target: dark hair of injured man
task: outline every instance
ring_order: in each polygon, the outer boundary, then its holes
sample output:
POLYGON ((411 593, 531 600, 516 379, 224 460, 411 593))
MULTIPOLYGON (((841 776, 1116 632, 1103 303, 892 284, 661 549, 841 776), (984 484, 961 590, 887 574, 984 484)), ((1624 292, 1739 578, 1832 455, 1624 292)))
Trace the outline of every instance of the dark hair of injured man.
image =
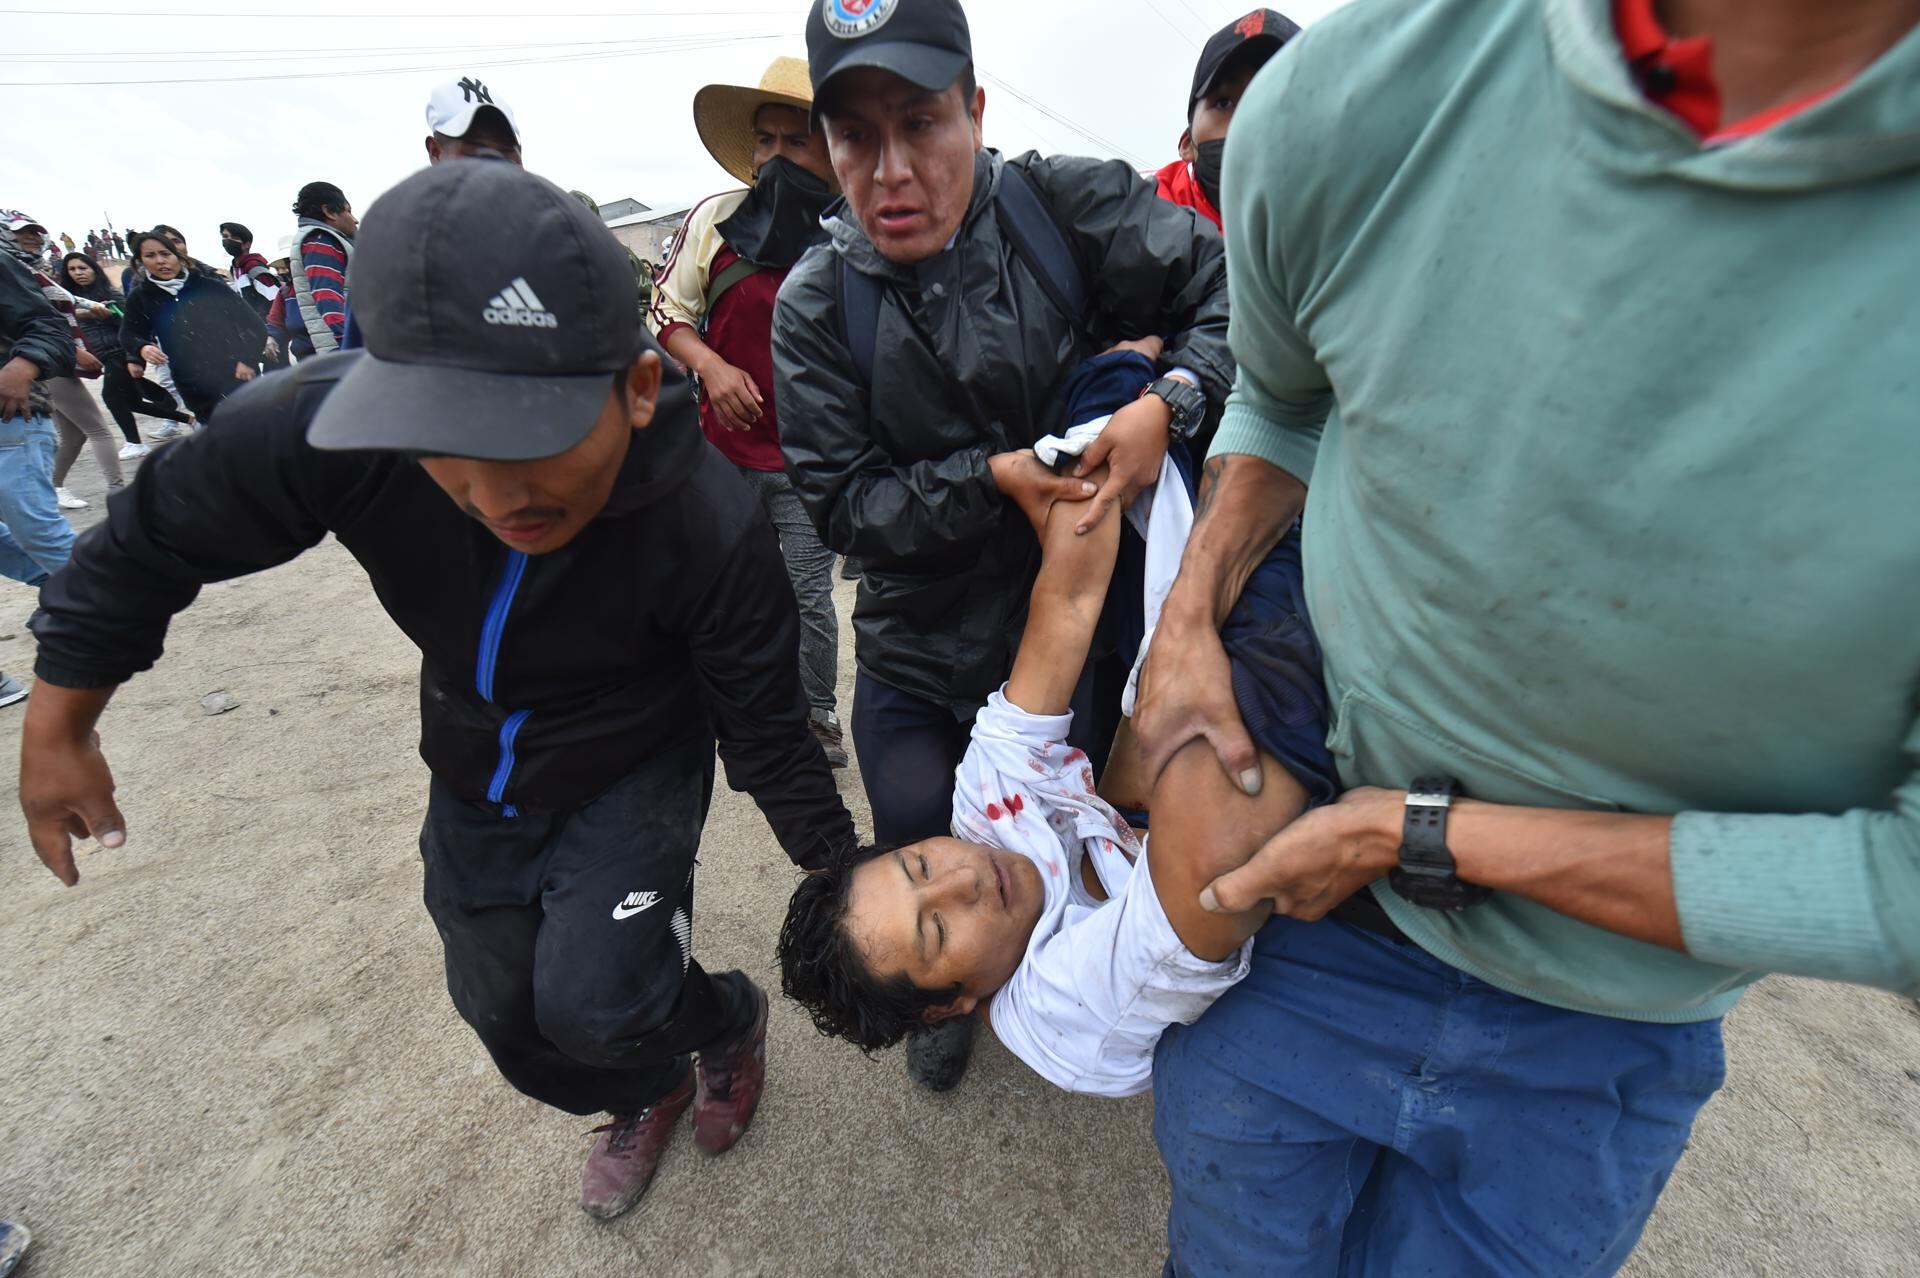
POLYGON ((975 1013, 1015 973, 1046 903, 1039 869, 1019 854, 947 837, 894 846, 865 845, 835 866, 804 878, 793 894, 778 945, 784 994, 805 1007, 820 1033, 845 1039, 869 1053, 897 1044, 913 1026, 975 1013))

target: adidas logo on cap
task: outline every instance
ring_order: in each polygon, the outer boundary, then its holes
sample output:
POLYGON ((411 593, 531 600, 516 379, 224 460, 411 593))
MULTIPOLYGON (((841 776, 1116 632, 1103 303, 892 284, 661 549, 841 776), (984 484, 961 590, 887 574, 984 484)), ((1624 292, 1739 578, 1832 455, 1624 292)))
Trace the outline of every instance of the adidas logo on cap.
POLYGON ((490 324, 530 327, 558 328, 557 319, 540 301, 523 277, 517 277, 491 300, 488 308, 483 311, 483 319, 490 324))

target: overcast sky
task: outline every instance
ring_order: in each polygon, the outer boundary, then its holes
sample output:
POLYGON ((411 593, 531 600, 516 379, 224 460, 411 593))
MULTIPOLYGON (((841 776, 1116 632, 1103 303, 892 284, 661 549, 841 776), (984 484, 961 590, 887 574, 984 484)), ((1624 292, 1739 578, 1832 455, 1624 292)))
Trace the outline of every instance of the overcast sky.
MULTIPOLYGON (((649 0, 393 0, 383 15, 363 0, 312 6, 177 0, 138 10, 119 0, 36 0, 45 13, 8 10, 0 86, 7 121, 0 156, 0 207, 17 207, 78 240, 107 221, 123 232, 165 221, 182 229, 195 256, 219 260, 218 222, 244 222, 266 253, 292 228, 291 198, 307 180, 335 181, 363 214, 379 193, 423 164, 424 106, 433 83, 473 73, 517 113, 528 169, 606 202, 629 195, 655 207, 683 204, 732 184, 701 147, 691 123, 691 96, 707 82, 755 84, 774 55, 803 56, 807 0, 730 0, 707 13, 649 0)), ((1208 35, 1246 11, 1244 0, 967 0, 977 62, 988 94, 987 142, 1004 150, 1119 155, 1145 167, 1172 159, 1197 54, 1208 35)), ((1282 8, 1303 26, 1342 1, 1315 0, 1282 8)))

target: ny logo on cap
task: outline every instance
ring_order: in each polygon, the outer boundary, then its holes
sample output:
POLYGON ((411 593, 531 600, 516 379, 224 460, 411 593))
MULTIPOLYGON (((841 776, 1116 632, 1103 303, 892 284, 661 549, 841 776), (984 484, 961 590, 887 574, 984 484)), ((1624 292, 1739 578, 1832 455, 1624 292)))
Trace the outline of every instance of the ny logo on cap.
POLYGON ((899 8, 899 0, 821 0, 824 24, 834 36, 845 39, 854 39, 870 34, 885 24, 899 8))
POLYGON ((461 79, 456 86, 462 90, 464 102, 472 102, 476 101, 488 105, 493 105, 488 89, 485 84, 470 76, 461 79))

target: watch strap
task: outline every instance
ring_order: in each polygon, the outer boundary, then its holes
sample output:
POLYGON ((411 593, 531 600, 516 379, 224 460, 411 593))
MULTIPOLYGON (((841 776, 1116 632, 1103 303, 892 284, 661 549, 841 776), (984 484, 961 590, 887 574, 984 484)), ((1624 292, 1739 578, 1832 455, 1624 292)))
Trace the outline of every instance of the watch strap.
POLYGON ((1459 783, 1448 776, 1419 777, 1411 784, 1405 801, 1401 860, 1452 872, 1456 863, 1446 843, 1447 820, 1452 799, 1459 793, 1459 783))
POLYGON ((1147 386, 1141 393, 1157 395, 1167 404, 1172 414, 1171 434, 1178 439, 1190 439, 1196 432, 1204 419, 1206 406, 1204 393, 1195 385, 1181 378, 1162 377, 1147 386))

